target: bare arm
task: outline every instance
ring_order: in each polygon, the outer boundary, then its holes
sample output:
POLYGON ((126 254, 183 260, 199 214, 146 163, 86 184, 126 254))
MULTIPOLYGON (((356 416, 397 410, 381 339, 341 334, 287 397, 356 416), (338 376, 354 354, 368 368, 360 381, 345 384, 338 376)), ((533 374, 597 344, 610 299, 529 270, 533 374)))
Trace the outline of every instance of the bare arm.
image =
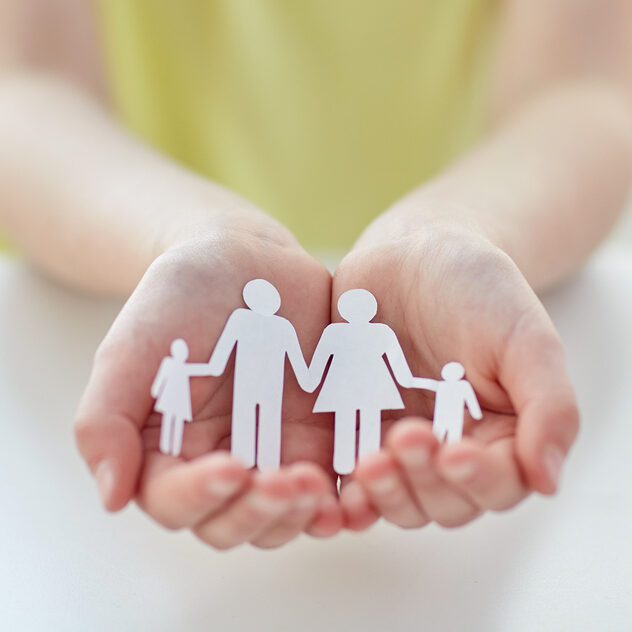
POLYGON ((624 0, 562 0, 552 3, 545 0, 509 0, 506 5, 503 31, 498 55, 493 120, 488 136, 479 146, 436 179, 409 194, 370 227, 358 245, 363 246, 384 241, 385 235, 397 239, 420 232, 473 232, 479 233, 509 254, 535 289, 545 288, 569 274, 604 237, 624 207, 632 179, 632 47, 632 4, 624 0))
POLYGON ((32 0, 0 0, 0 209, 0 231, 45 273, 71 285, 97 292, 122 295, 130 293, 152 261, 170 247, 200 236, 221 240, 227 233, 260 237, 282 245, 297 244, 287 229, 235 194, 185 170, 121 130, 106 108, 105 90, 98 76, 98 42, 81 28, 67 32, 63 29, 78 22, 73 10, 92 4, 69 0, 53 0, 49 3, 32 0), (94 59, 90 65, 77 59, 94 59), (48 13, 61 16, 54 20, 48 13), (41 50, 44 41, 50 45, 41 50))

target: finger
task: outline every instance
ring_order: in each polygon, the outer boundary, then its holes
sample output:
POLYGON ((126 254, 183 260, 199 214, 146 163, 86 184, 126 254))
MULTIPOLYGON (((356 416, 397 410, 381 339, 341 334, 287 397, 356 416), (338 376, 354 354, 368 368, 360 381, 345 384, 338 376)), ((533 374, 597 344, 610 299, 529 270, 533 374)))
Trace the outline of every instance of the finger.
MULTIPOLYGON (((134 496, 143 460, 143 451, 140 432, 152 408, 151 385, 161 360, 168 351, 165 342, 180 336, 193 339, 198 333, 200 349, 192 348, 191 361, 204 347, 204 341, 199 335, 201 331, 212 340, 214 323, 200 330, 198 311, 193 312, 194 316, 182 322, 180 313, 176 314, 178 304, 173 295, 165 295, 164 267, 155 262, 146 273, 138 288, 121 311, 95 355, 92 373, 80 404, 75 427, 76 440, 80 451, 96 478, 104 505, 110 510, 120 509, 134 496)), ((181 287, 175 282, 174 288, 181 287)))
POLYGON ((150 403, 148 385, 137 379, 134 358, 126 357, 127 352, 123 346, 102 346, 96 354, 92 372, 77 412, 75 423, 75 438, 79 451, 94 475, 103 504, 110 511, 116 511, 124 507, 134 496, 143 459, 143 449, 140 430, 148 414, 150 403))
POLYGON ((142 442, 137 426, 123 414, 101 413, 87 409, 79 411, 75 424, 75 439, 80 452, 94 476, 103 505, 109 511, 116 511, 122 509, 134 495, 143 458, 142 442))
POLYGON ((298 491, 296 485, 286 471, 277 471, 255 472, 252 485, 247 492, 223 509, 194 527, 193 532, 203 541, 220 550, 225 550, 254 539, 287 514, 296 499, 298 491))
POLYGON ((562 345, 552 326, 532 325, 530 320, 516 331, 509 342, 500 373, 501 382, 507 390, 518 414, 518 423, 516 437, 516 451, 527 481, 533 489, 544 494, 553 494, 557 489, 563 463, 569 450, 577 435, 579 427, 579 416, 575 397, 568 375, 562 345))
POLYGON ((188 462, 171 464, 171 460, 159 454, 149 455, 139 489, 137 500, 142 509, 158 522, 169 529, 177 529, 194 526, 210 514, 219 510, 246 489, 250 483, 252 475, 242 464, 227 453, 221 452, 196 459, 188 462), (162 468, 164 462, 170 463, 168 467, 162 468))
POLYGON ((364 489, 357 481, 350 480, 341 488, 340 498, 340 502, 343 515, 343 519, 345 527, 353 531, 363 531, 367 529, 378 520, 379 515, 371 505, 368 495, 364 489))
POLYGON ((461 495, 447 482, 441 478, 437 472, 433 461, 439 446, 434 436, 429 422, 420 420, 405 420, 394 425, 386 438, 386 444, 403 475, 418 505, 428 518, 445 527, 456 527, 467 523, 479 515, 479 509, 461 495))
POLYGON ((417 503, 416 499, 407 486, 406 481, 402 475, 399 468, 390 453, 382 451, 366 457, 359 463, 353 475, 354 480, 358 481, 364 488, 371 504, 378 514, 390 522, 404 528, 415 528, 423 526, 428 523, 428 519, 417 503))
POLYGON ((440 450, 436 460, 438 470, 442 478, 448 481, 465 497, 469 498, 473 504, 483 509, 499 511, 509 509, 525 498, 530 492, 523 480, 515 455, 513 438, 502 439, 485 446, 466 438, 458 445, 446 446, 440 450))
POLYGON ((327 494, 321 499, 314 518, 305 530, 308 535, 319 538, 324 538, 331 537, 339 532, 344 527, 344 520, 342 508, 336 493, 332 492, 327 494))
POLYGON ((322 469, 313 464, 303 463, 298 463, 288 468, 288 474, 294 482, 298 490, 296 498, 289 512, 251 540, 252 544, 260 548, 275 548, 292 540, 302 532, 314 518, 321 499, 331 491, 331 483, 322 469))

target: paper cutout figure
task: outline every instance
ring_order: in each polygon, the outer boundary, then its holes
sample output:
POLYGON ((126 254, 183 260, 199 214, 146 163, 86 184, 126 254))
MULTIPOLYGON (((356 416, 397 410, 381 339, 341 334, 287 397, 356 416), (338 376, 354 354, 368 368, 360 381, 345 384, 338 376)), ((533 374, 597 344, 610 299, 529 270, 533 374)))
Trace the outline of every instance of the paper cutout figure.
POLYGON ((194 376, 218 376, 223 373, 236 346, 231 437, 231 452, 249 467, 256 465, 261 469, 279 468, 280 463, 283 386, 286 356, 303 391, 313 392, 320 384, 330 361, 323 385, 314 405, 313 412, 334 412, 334 471, 344 475, 354 471, 358 443, 358 459, 381 448, 381 411, 403 409, 404 405, 396 383, 403 387, 426 389, 436 391, 433 431, 440 441, 455 442, 462 438, 465 406, 476 420, 482 418, 480 406, 471 385, 464 378, 464 367, 456 362, 447 363, 442 370, 442 381, 413 376, 396 335, 387 324, 371 322, 377 312, 377 302, 373 294, 363 288, 345 291, 338 300, 338 311, 346 322, 330 324, 323 332, 308 368, 293 325, 286 319, 276 314, 282 305, 280 295, 272 284, 262 279, 254 279, 243 287, 243 298, 247 308, 238 308, 229 317, 208 363, 187 363, 189 350, 185 340, 177 339, 171 344, 171 354, 163 360, 151 388, 151 395, 156 399, 155 410, 163 415, 160 439, 160 451, 177 456, 181 453, 184 423, 192 421, 190 378, 194 376))
POLYGON ((285 362, 286 355, 295 373, 300 386, 305 390, 308 375, 307 368, 294 327, 286 318, 275 315, 281 305, 280 295, 273 285, 261 278, 247 283, 243 290, 243 298, 248 308, 238 308, 230 316, 212 354, 209 364, 210 373, 215 376, 222 374, 236 344, 235 374, 234 378, 231 441, 231 452, 249 467, 256 465, 261 469, 278 468, 280 464, 282 403, 285 362))
POLYGON ((464 410, 466 406, 472 417, 478 420, 482 419, 482 414, 478 400, 470 383, 464 379, 465 371, 463 366, 457 362, 449 362, 443 368, 441 374, 443 381, 423 378, 414 378, 413 387, 436 391, 433 425, 433 433, 440 442, 455 443, 461 440, 463 431, 464 419, 464 410))
POLYGON ((326 327, 317 346, 309 368, 310 391, 315 389, 321 381, 329 359, 333 357, 323 385, 313 408, 313 412, 333 412, 335 416, 333 466, 338 474, 349 474, 354 470, 356 459, 356 422, 359 417, 358 458, 379 450, 381 434, 381 410, 404 409, 402 398, 384 360, 385 354, 397 383, 405 387, 411 387, 414 379, 394 331, 387 324, 370 322, 377 312, 377 301, 369 291, 362 289, 351 289, 342 294, 338 301, 338 311, 347 323, 334 323, 326 327))
POLYGON ((177 338, 171 345, 171 355, 163 359, 151 388, 151 396, 157 399, 154 410, 163 414, 160 437, 160 452, 178 457, 181 451, 184 428, 184 423, 192 421, 190 385, 190 376, 206 376, 210 375, 208 363, 186 363, 189 351, 186 341, 177 338))

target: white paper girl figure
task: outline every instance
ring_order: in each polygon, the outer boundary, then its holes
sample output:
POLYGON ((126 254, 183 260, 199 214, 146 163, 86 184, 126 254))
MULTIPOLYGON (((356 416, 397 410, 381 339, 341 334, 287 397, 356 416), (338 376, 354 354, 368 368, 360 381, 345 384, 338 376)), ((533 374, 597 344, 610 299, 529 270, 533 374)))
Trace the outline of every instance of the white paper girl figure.
POLYGON ((449 362, 443 368, 441 374, 444 381, 421 378, 414 378, 413 387, 436 391, 433 425, 433 433, 440 442, 455 443, 461 441, 464 423, 464 410, 466 406, 472 417, 478 420, 482 419, 482 412, 474 391, 470 383, 464 379, 465 371, 463 366, 457 362, 449 362))
POLYGON ((192 415, 190 385, 190 376, 210 376, 208 363, 186 363, 189 353, 188 344, 183 339, 175 339, 171 345, 171 355, 163 359, 151 388, 151 396, 157 399, 154 410, 163 414, 160 438, 160 452, 178 457, 181 451, 184 428, 184 422, 192 422, 192 415))
POLYGON ((386 324, 370 322, 377 312, 377 301, 369 291, 362 289, 352 289, 342 294, 338 301, 338 312, 348 322, 330 324, 324 331, 315 351, 309 370, 310 390, 315 390, 321 380, 329 359, 333 357, 322 388, 313 408, 313 412, 333 412, 335 416, 334 445, 334 470, 340 474, 349 474, 354 470, 356 459, 356 420, 359 415, 358 458, 380 449, 381 411, 405 408, 401 396, 384 360, 385 355, 398 383, 406 388, 412 385, 413 377, 400 345, 393 330, 386 324))

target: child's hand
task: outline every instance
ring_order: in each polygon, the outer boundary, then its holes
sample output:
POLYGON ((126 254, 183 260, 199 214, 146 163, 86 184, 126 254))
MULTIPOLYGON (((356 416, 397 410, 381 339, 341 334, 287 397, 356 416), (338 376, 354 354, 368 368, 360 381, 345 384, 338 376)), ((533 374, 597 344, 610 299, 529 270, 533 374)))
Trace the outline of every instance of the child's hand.
POLYGON ((556 492, 561 465, 578 431, 578 412, 567 372, 561 343, 542 305, 512 261, 504 253, 479 236, 464 230, 433 230, 420 235, 413 234, 394 242, 364 244, 344 260, 334 276, 334 300, 348 288, 365 287, 375 294, 380 305, 376 320, 388 323, 398 335, 415 376, 438 378, 443 363, 461 361, 483 407, 483 421, 467 419, 462 443, 440 447, 432 433, 433 393, 407 390, 405 397, 406 408, 415 418, 395 424, 387 421, 382 427, 386 432, 383 450, 360 463, 353 475, 356 482, 349 485, 351 503, 342 491, 342 502, 350 527, 362 528, 379 514, 402 527, 417 527, 433 520, 444 526, 464 525, 485 510, 510 509, 532 490, 547 494, 556 492))
POLYGON ((284 466, 280 471, 260 473, 248 470, 229 455, 233 372, 230 364, 223 376, 191 378, 194 421, 185 425, 182 455, 178 458, 160 453, 158 446, 161 419, 153 410, 150 388, 161 361, 175 338, 183 337, 190 347, 190 362, 207 362, 230 313, 242 304, 241 292, 245 283, 254 278, 267 278, 279 289, 282 300, 280 314, 288 317, 295 326, 305 353, 311 353, 330 315, 330 276, 324 268, 297 247, 283 247, 240 231, 182 246, 163 255, 154 262, 113 325, 96 354, 92 375, 81 404, 75 431, 80 449, 95 476, 105 505, 110 511, 122 508, 134 495, 142 509, 167 528, 189 528, 210 545, 224 549, 248 541, 263 547, 279 546, 306 529, 315 535, 330 535, 341 528, 341 514, 331 476, 332 432, 327 419, 310 413, 314 398, 301 392, 291 372, 286 372, 282 453, 284 466))

